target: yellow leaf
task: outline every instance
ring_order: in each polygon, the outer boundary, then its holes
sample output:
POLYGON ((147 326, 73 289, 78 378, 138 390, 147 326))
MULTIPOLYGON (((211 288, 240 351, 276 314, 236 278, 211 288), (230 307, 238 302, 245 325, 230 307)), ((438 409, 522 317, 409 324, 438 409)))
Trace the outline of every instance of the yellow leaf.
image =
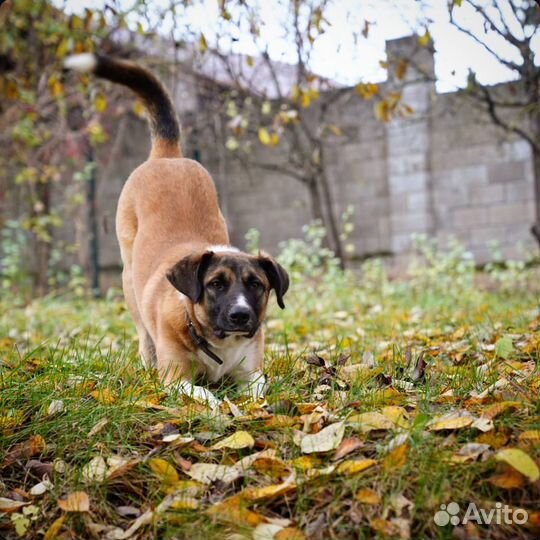
POLYGON ((68 512, 89 512, 89 499, 87 493, 82 491, 78 492, 74 492, 69 494, 63 499, 58 499, 58 505, 63 511, 68 512))
POLYGON ((116 398, 112 391, 106 387, 102 389, 96 390, 90 392, 90 396, 100 403, 104 405, 108 405, 112 404, 116 402, 116 398))
POLYGON ((280 138, 278 134, 276 133, 272 133, 271 135, 271 139, 270 141, 272 146, 277 146, 279 143, 280 138))
POLYGON ((429 44, 431 40, 431 36, 428 30, 426 29, 425 33, 421 36, 419 36, 418 41, 419 45, 423 47, 425 47, 429 44))
POLYGON ((105 111, 107 107, 107 102, 106 97, 102 94, 101 93, 97 95, 97 96, 94 103, 96 110, 101 113, 105 111))
POLYGON ((337 466, 336 472, 339 474, 348 475, 353 475, 361 472, 371 467, 377 463, 377 461, 372 459, 361 459, 359 460, 346 460, 341 463, 337 466))
POLYGON ((302 456, 292 460, 291 464, 294 468, 303 471, 308 471, 320 465, 321 463, 319 459, 314 456, 302 456))
POLYGON ((343 133, 340 127, 332 124, 330 125, 328 125, 328 129, 335 135, 338 136, 342 136, 343 134, 343 133))
POLYGON ((301 105, 303 108, 307 108, 310 106, 312 97, 308 94, 309 93, 303 92, 300 97, 300 101, 301 105))
POLYGON ((540 469, 534 460, 522 450, 517 448, 507 448, 498 451, 494 458, 498 461, 501 461, 506 463, 525 476, 532 482, 536 482, 540 477, 540 469))
POLYGON ((185 496, 176 497, 174 501, 171 504, 170 508, 177 510, 196 510, 199 506, 199 501, 195 498, 183 495, 185 496))
POLYGON ((287 475, 291 472, 289 466, 281 460, 276 458, 268 457, 257 459, 253 464, 253 468, 258 472, 273 477, 283 477, 287 475))
POLYGON ((262 523, 267 522, 267 519, 262 515, 252 511, 245 507, 245 502, 237 495, 236 495, 224 501, 211 507, 207 511, 208 515, 217 520, 232 523, 237 526, 254 527, 262 523))
POLYGON ((383 468, 386 472, 390 472, 401 468, 406 464, 409 450, 409 444, 402 444, 391 451, 384 459, 383 464, 383 468))
POLYGON ((347 419, 347 423, 358 429, 363 433, 367 433, 373 430, 388 430, 394 427, 394 422, 379 412, 365 412, 367 413, 356 414, 351 416, 347 419))
POLYGON ((271 138, 269 133, 267 129, 265 128, 259 128, 258 133, 259 139, 262 144, 266 145, 270 145, 271 143, 271 138))
POLYGON ((285 527, 278 532, 274 536, 274 540, 306 540, 306 537, 302 531, 293 527, 285 527))
POLYGON ((282 482, 284 483, 257 488, 248 488, 242 491, 238 494, 245 500, 256 502, 265 499, 271 499, 294 492, 296 489, 296 484, 288 482, 282 482))
POLYGON ((208 44, 204 34, 201 34, 200 38, 199 39, 199 48, 200 52, 204 53, 205 52, 208 50, 208 44))
POLYGON ((387 101, 381 100, 375 104, 375 116, 379 121, 388 122, 391 120, 391 112, 390 107, 387 101))
POLYGON ((45 534, 43 540, 55 540, 58 535, 63 524, 65 519, 65 515, 62 515, 62 516, 55 520, 51 526, 49 528, 45 534))
POLYGON ((536 445, 540 445, 540 430, 530 430, 524 432, 520 434, 518 438, 521 443, 536 445))
POLYGON ((381 503, 381 498, 373 489, 367 488, 363 488, 358 491, 355 496, 355 499, 361 503, 366 504, 373 505, 377 505, 381 503))
POLYGON ((330 425, 324 428, 320 432, 313 434, 308 434, 303 437, 301 441, 301 449, 303 453, 327 452, 336 449, 342 441, 345 431, 345 423, 342 421, 330 425))
POLYGON ((405 408, 398 406, 387 406, 382 408, 382 414, 394 423, 396 427, 405 428, 409 428, 410 424, 408 420, 409 415, 405 408))
POLYGON ((175 483, 179 481, 179 477, 177 472, 175 468, 167 461, 161 458, 153 458, 148 461, 150 467, 154 474, 160 478, 164 484, 170 485, 175 483))
POLYGON ((211 447, 212 450, 225 449, 223 448, 236 449, 251 448, 254 446, 255 442, 252 436, 248 432, 244 431, 238 431, 233 434, 225 439, 217 443, 211 447))
POLYGON ((469 426, 474 422, 475 418, 466 410, 462 410, 460 411, 454 411, 440 417, 435 418, 428 424, 428 428, 433 431, 444 430, 454 430, 469 426))
POLYGON ((249 67, 253 67, 254 65, 254 61, 253 57, 248 55, 246 58, 246 62, 249 67))
POLYGON ((56 51, 56 55, 58 58, 62 58, 66 55, 69 50, 70 46, 70 43, 68 38, 64 38, 59 44, 56 51))
POLYGON ((364 99, 369 100, 373 98, 374 96, 379 94, 379 85, 372 83, 360 83, 355 87, 355 91, 364 99))
POLYGON ((401 58, 396 66, 395 75, 398 80, 403 80, 405 77, 408 67, 409 63, 407 59, 403 58, 401 58))

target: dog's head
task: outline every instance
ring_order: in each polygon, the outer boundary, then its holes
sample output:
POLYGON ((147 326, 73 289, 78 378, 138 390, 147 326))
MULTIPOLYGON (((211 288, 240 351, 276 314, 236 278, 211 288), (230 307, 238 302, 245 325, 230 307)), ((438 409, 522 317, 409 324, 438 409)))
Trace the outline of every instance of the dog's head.
POLYGON ((272 258, 264 254, 253 256, 245 253, 232 251, 222 252, 209 251, 186 256, 167 272, 168 281, 195 304, 195 311, 197 318, 202 325, 212 330, 214 335, 219 338, 224 338, 231 334, 253 336, 264 318, 270 290, 274 289, 279 307, 284 308, 283 297, 289 286, 288 272, 272 258))

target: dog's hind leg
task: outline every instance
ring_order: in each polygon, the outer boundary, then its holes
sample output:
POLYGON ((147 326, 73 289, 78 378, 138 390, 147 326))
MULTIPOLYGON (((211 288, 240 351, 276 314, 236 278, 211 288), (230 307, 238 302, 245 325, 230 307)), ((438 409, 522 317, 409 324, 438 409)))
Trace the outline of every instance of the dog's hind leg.
POLYGON ((131 273, 131 269, 126 265, 123 270, 122 277, 124 295, 126 303, 135 323, 139 340, 139 353, 146 370, 155 367, 155 347, 152 339, 144 325, 139 311, 132 283, 131 273))

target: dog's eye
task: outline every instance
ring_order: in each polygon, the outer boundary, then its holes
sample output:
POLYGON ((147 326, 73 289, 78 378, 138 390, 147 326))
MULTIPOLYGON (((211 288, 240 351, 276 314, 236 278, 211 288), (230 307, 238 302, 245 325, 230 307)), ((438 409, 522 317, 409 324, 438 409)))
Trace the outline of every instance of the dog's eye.
POLYGON ((213 279, 209 284, 210 287, 214 289, 219 291, 224 289, 225 288, 225 284, 222 280, 218 279, 213 279))
POLYGON ((257 280, 253 279, 248 282, 249 289, 250 288, 254 290, 258 290, 262 288, 263 286, 261 282, 257 280))

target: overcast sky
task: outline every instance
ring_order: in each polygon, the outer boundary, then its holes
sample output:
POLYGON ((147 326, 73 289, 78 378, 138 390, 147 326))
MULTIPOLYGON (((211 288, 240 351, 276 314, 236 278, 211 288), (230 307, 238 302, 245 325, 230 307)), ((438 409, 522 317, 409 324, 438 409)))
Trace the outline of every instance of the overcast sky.
MULTIPOLYGON (((423 33, 422 23, 430 19, 429 30, 436 48, 435 65, 439 91, 449 91, 464 86, 469 69, 474 70, 481 82, 490 84, 513 78, 513 74, 501 65, 486 51, 469 37, 461 33, 449 23, 446 0, 428 0, 421 2, 414 0, 333 0, 325 13, 329 23, 324 34, 317 39, 311 66, 314 72, 346 84, 354 84, 360 81, 379 81, 385 79, 385 73, 379 63, 385 59, 385 41, 409 35, 414 31, 423 33), (368 35, 365 39, 360 34, 366 20, 370 22, 368 35)), ((284 61, 294 62, 294 50, 289 41, 283 38, 283 20, 286 14, 277 0, 249 0, 259 5, 262 15, 261 39, 268 43, 271 57, 284 61)), ((212 46, 214 37, 221 23, 217 0, 204 0, 204 5, 191 10, 188 23, 193 29, 202 31, 212 46)), ((465 26, 483 34, 481 19, 465 3, 457 12, 460 20, 465 26)), ((238 39, 232 46, 235 52, 254 54, 258 52, 250 36, 239 34, 238 39)), ((96 7, 104 4, 106 0, 68 0, 68 10, 79 11, 86 7, 96 7)), ((490 44, 507 59, 516 59, 518 53, 504 43, 489 36, 490 44)), ((171 22, 163 19, 159 27, 165 36, 170 32, 171 22)), ((540 30, 535 37, 540 52, 540 30)), ((166 0, 154 0, 153 5, 164 4, 166 0)), ((124 5, 131 5, 130 0, 117 0, 124 5)), ((503 6, 507 0, 497 0, 503 6)))

